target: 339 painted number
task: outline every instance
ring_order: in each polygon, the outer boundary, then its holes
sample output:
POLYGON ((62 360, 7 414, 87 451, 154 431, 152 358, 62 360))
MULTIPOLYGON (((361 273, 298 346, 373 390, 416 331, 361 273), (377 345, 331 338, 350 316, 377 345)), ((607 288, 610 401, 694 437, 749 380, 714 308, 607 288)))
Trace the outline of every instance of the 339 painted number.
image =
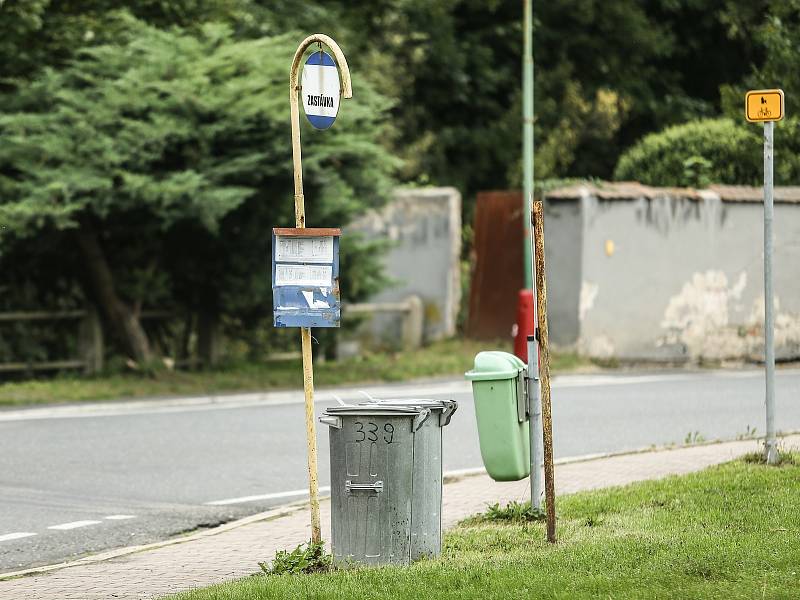
MULTIPOLYGON (((356 442, 362 442, 366 440, 373 442, 378 440, 378 433, 380 429, 376 423, 372 422, 367 422, 355 421, 356 429, 356 442)), ((383 439, 387 444, 391 444, 393 441, 394 428, 391 423, 386 423, 383 427, 383 439)))

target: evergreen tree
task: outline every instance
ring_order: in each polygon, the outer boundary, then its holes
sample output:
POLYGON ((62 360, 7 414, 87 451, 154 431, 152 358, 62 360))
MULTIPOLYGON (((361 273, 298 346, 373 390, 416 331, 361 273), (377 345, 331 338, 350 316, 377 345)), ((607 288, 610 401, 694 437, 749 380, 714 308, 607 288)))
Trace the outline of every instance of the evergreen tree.
MULTIPOLYGON (((171 299, 187 306, 219 312, 226 301, 264 313, 269 310, 267 259, 272 225, 293 225, 292 178, 287 69, 300 37, 293 35, 236 41, 229 26, 206 24, 196 32, 158 29, 130 16, 118 15, 125 24, 116 42, 78 50, 64 68, 46 68, 30 83, 19 81, 0 101, 15 111, 0 113, 0 252, 23 244, 49 245, 52 259, 71 266, 86 295, 97 302, 128 355, 142 362, 151 358, 151 348, 138 316, 141 305, 171 299)), ((395 162, 380 145, 387 102, 357 77, 354 100, 345 101, 337 127, 327 132, 304 131, 304 163, 310 225, 340 225, 357 213, 387 197, 395 162)))

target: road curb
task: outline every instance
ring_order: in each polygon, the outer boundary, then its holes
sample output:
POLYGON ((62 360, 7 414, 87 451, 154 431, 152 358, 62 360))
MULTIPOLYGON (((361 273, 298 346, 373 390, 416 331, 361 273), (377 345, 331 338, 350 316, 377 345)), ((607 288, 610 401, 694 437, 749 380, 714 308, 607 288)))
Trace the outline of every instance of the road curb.
MULTIPOLYGON (((691 444, 672 444, 661 446, 648 446, 635 449, 604 453, 593 453, 571 457, 566 457, 553 460, 556 466, 631 455, 655 452, 665 452, 695 447, 701 447, 735 442, 750 441, 763 442, 764 436, 745 437, 730 439, 722 439, 708 440, 691 444)), ((486 473, 485 468, 479 467, 449 471, 444 474, 443 479, 445 484, 455 482, 467 477, 481 475, 486 473)), ((779 431, 778 439, 800 434, 800 430, 779 431)))
MULTIPOLYGON (((174 545, 181 544, 221 534, 253 523, 278 519, 292 514, 308 506, 308 501, 303 499, 202 531, 153 543, 120 548, 92 555, 76 560, 30 568, 11 572, 0 573, 0 582, 21 577, 40 574, 91 564, 174 545)), ((744 441, 758 441, 764 438, 752 438, 709 441, 695 444, 652 447, 608 453, 596 453, 558 459, 554 461, 554 465, 564 465, 645 453, 668 452, 688 448, 744 441)), ((449 471, 445 473, 443 479, 445 485, 487 473, 483 467, 449 471)), ((779 433, 779 439, 800 433, 800 429, 779 433)), ((329 495, 321 497, 321 501, 329 501, 329 495)))

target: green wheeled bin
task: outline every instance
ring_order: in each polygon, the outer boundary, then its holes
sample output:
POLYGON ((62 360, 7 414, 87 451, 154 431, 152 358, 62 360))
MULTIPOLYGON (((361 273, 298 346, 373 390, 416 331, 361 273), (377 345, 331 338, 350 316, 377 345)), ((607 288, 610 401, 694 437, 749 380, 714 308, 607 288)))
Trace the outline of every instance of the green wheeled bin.
POLYGON ((488 474, 496 481, 515 481, 527 477, 530 472, 530 450, 529 427, 525 406, 526 400, 525 363, 513 354, 497 351, 484 351, 476 355, 473 369, 464 375, 472 384, 481 455, 488 474))

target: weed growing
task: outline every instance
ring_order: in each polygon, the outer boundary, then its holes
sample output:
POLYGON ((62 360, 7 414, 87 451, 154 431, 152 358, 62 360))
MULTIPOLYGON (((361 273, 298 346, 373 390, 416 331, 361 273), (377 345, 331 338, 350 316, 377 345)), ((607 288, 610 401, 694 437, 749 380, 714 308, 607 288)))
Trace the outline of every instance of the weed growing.
MULTIPOLYGON (((795 453, 783 451, 779 451, 777 463, 770 466, 796 466, 800 465, 800 453, 795 453)), ((766 459, 763 452, 752 452, 744 456, 743 460, 748 463, 753 464, 766 465, 766 459)))
POLYGON ((744 440, 755 439, 757 435, 757 427, 752 427, 748 424, 745 432, 743 433, 737 434, 736 439, 739 440, 744 440))
POLYGON ((332 568, 332 555, 325 552, 324 542, 314 543, 310 541, 306 543, 298 545, 293 551, 279 550, 276 555, 271 565, 264 562, 258 564, 266 575, 282 575, 287 574, 294 575, 329 572, 332 568))
POLYGON ((498 502, 487 506, 486 512, 476 518, 483 522, 509 522, 516 523, 545 521, 546 515, 544 509, 533 508, 530 502, 523 502, 512 501, 502 507, 498 502))
POLYGON ((684 439, 684 445, 692 445, 704 443, 707 439, 698 431, 693 431, 695 432, 690 431, 684 439))

